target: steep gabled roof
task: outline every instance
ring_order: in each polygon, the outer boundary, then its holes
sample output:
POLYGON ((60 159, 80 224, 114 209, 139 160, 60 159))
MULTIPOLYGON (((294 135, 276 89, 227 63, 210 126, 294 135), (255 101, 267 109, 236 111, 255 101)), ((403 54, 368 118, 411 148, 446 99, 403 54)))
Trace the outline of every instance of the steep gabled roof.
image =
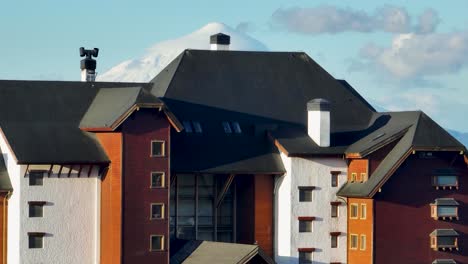
MULTIPOLYGON (((79 123, 91 104, 100 89, 104 87, 127 87, 131 85, 124 83, 103 83, 48 81, 14 81, 2 80, 0 84, 0 128, 19 164, 35 163, 108 163, 109 159, 92 133, 84 132, 79 129, 79 123)), ((142 84, 130 84, 134 87, 142 84)))
POLYGON ((142 87, 135 87, 102 88, 101 88, 93 100, 89 108, 81 120, 80 125, 81 129, 90 131, 93 130, 109 130, 111 131, 118 127, 129 115, 139 108, 151 108, 162 109, 164 105, 162 101, 147 91, 142 87))
MULTIPOLYGON (((398 168, 410 153, 415 150, 454 151, 462 151, 466 152, 465 146, 452 137, 450 134, 438 125, 423 112, 420 111, 416 112, 409 112, 393 113, 390 115, 403 115, 408 122, 403 123, 404 126, 411 124, 401 137, 398 142, 382 161, 366 182, 360 183, 354 183, 348 182, 338 191, 337 195, 348 197, 372 197, 378 190, 398 168)), ((372 140, 372 135, 361 140, 372 140)))

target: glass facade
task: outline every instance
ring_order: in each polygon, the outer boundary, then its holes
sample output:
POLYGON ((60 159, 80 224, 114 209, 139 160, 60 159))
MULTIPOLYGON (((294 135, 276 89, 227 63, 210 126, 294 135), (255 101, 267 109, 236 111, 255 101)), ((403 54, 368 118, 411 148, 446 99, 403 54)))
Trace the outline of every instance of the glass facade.
POLYGON ((234 242, 233 230, 234 220, 234 198, 232 189, 234 188, 235 183, 233 182, 224 197, 223 202, 216 208, 216 197, 221 194, 228 175, 220 175, 202 174, 198 175, 190 174, 177 174, 175 183, 171 185, 170 227, 171 238, 186 239, 191 239, 228 242, 234 242))

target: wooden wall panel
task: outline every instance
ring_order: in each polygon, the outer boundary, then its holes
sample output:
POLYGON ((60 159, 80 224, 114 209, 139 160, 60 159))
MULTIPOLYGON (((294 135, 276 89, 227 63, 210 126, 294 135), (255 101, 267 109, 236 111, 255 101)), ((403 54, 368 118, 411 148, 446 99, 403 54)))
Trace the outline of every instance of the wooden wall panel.
POLYGON ((96 133, 97 137, 111 161, 109 169, 103 178, 101 184, 101 242, 100 244, 101 252, 100 256, 101 264, 112 264, 121 263, 121 244, 122 238, 121 229, 122 209, 121 205, 122 199, 122 134, 117 132, 111 132, 107 133, 96 133))
POLYGON ((270 175, 254 175, 255 201, 255 214, 255 220, 254 239, 263 250, 271 257, 273 256, 273 196, 274 180, 274 176, 270 175))

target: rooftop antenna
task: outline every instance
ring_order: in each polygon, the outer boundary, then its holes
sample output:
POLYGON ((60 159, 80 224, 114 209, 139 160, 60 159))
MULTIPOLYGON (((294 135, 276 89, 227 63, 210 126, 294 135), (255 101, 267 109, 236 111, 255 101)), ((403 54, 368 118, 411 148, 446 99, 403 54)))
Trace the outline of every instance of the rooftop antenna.
POLYGON ((97 74, 96 75, 95 69, 96 71, 96 60, 92 58, 94 57, 94 58, 98 57, 99 49, 97 48, 91 49, 93 50, 88 50, 83 47, 80 47, 79 51, 80 53, 80 57, 85 57, 81 62, 80 66, 81 70, 81 81, 86 82, 94 82, 97 74))

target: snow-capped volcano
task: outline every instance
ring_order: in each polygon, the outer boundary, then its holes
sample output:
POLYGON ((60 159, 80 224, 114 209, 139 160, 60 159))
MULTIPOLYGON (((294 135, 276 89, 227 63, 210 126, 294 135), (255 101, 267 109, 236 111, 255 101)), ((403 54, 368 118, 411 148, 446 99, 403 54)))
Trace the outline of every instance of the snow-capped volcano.
POLYGON ((243 33, 232 28, 222 23, 209 23, 200 29, 180 38, 161 42, 154 45, 147 50, 146 54, 139 58, 128 60, 117 65, 102 74, 98 75, 97 81, 128 82, 145 82, 149 81, 154 77, 177 56, 185 49, 210 49, 209 37, 220 32, 231 36, 230 50, 263 51, 268 50, 264 44, 243 33))

